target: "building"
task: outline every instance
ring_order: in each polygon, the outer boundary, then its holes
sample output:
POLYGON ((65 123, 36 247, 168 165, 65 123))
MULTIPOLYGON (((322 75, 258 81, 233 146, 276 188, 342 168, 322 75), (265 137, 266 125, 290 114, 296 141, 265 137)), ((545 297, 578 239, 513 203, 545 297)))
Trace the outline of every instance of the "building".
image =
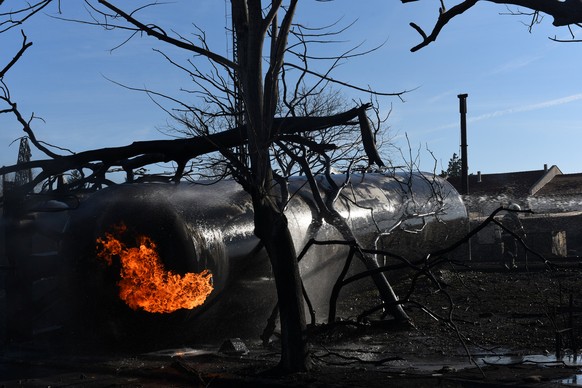
MULTIPOLYGON (((545 165, 543 169, 538 170, 491 174, 476 173, 469 176, 468 194, 463 196, 470 218, 472 227, 476 227, 501 206, 517 203, 523 209, 530 209, 532 213, 521 213, 520 217, 528 235, 525 242, 529 247, 548 258, 557 257, 575 257, 582 256, 582 173, 564 174, 556 165, 549 167, 545 165)), ((501 250, 494 226, 490 224, 472 240, 472 260, 489 260, 501 255, 501 250)), ((459 190, 461 186, 460 177, 450 177, 448 181, 459 190)))

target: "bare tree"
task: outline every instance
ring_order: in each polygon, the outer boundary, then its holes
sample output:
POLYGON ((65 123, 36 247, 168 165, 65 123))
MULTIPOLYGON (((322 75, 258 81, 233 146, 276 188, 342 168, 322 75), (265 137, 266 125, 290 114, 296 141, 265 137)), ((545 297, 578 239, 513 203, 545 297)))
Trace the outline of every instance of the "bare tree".
MULTIPOLYGON (((313 36, 304 32, 293 32, 293 20, 298 1, 292 0, 284 7, 281 1, 232 0, 232 19, 237 55, 234 61, 209 49, 202 33, 198 44, 178 35, 170 36, 163 27, 136 19, 138 8, 126 11, 106 0, 90 1, 86 2, 92 21, 85 23, 126 30, 131 36, 146 34, 164 43, 190 52, 210 62, 215 75, 203 74, 196 66, 186 69, 209 103, 219 108, 213 111, 225 118, 229 129, 211 134, 208 124, 219 116, 204 115, 204 107, 194 107, 177 99, 173 100, 182 116, 197 119, 196 136, 186 139, 135 142, 131 145, 62 155, 35 138, 30 120, 25 120, 12 99, 6 86, 1 100, 9 107, 1 113, 12 113, 37 148, 43 151, 49 158, 0 169, 1 174, 25 168, 39 168, 39 172, 31 182, 18 189, 22 192, 30 191, 39 184, 69 172, 76 177, 68 183, 72 187, 81 187, 89 184, 97 187, 113 183, 106 178, 113 167, 126 171, 128 181, 133 180, 135 170, 156 162, 174 162, 176 167, 172 180, 178 183, 186 172, 188 162, 197 156, 211 152, 219 152, 227 161, 233 175, 252 197, 255 221, 255 233, 267 251, 273 270, 278 295, 282 337, 282 353, 280 367, 286 371, 306 370, 309 366, 307 348, 303 336, 305 321, 297 257, 284 212, 286 201, 285 192, 273 183, 285 177, 274 173, 272 161, 284 156, 311 176, 312 163, 301 152, 309 150, 328 172, 331 166, 329 157, 324 152, 336 149, 328 136, 307 138, 306 134, 317 132, 336 126, 356 127, 369 164, 383 165, 375 144, 375 131, 370 125, 366 113, 370 105, 364 104, 320 117, 312 117, 312 109, 298 110, 299 103, 312 93, 320 93, 329 82, 371 93, 368 89, 356 87, 332 78, 330 74, 340 59, 356 55, 348 52, 334 57, 328 71, 322 74, 310 70, 307 64, 311 59, 304 50, 294 54, 300 59, 300 66, 284 60, 289 51, 289 36, 299 37, 298 47, 304 47, 313 36), (301 86, 306 74, 319 80, 307 89, 296 87, 282 99, 280 93, 289 84, 283 76, 286 68, 299 70, 300 74, 295 84, 301 86), (280 118, 282 105, 288 112, 280 118), (272 153, 275 145, 279 148, 278 154, 272 153), (218 69, 228 76, 222 78, 218 69), (217 89, 226 100, 218 97, 217 89)), ((7 29, 18 25, 49 4, 47 0, 5 14, 7 29)), ((388 283, 377 274, 385 303, 392 305, 395 318, 407 319, 388 283)), ((320 210, 349 236, 349 229, 345 228, 332 203, 321 203, 320 210)), ((398 96, 403 93, 372 93, 373 95, 398 96)), ((343 158, 354 158, 354 154, 346 153, 343 158)), ((28 47, 25 39, 22 52, 28 47)))

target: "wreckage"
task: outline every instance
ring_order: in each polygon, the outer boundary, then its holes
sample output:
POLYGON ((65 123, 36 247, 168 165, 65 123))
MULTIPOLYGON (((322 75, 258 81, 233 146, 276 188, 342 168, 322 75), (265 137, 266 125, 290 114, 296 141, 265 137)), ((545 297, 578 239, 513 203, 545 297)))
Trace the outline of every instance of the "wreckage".
MULTIPOLYGON (((215 336, 245 336, 259 333, 276 304, 275 290, 269 262, 259 241, 254 235, 253 212, 250 196, 234 181, 223 180, 217 182, 120 184, 96 192, 82 199, 74 209, 63 205, 67 215, 60 245, 59 297, 63 300, 59 308, 59 331, 79 333, 89 331, 99 336, 138 342, 154 337, 167 344, 175 340, 206 340, 215 336)), ((316 179, 324 196, 337 196, 334 187, 343 187, 333 203, 361 248, 388 252, 414 261, 430 252, 449 246, 466 234, 468 227, 467 213, 460 196, 447 181, 429 174, 417 173, 331 175, 332 184, 323 175, 316 179)), ((336 227, 321 218, 306 179, 294 178, 288 182, 285 212, 297 252, 301 252, 311 240, 319 242, 309 247, 299 264, 305 291, 311 302, 314 316, 321 323, 327 316, 332 288, 343 268, 349 247, 338 243, 343 237, 336 227)), ((394 258, 376 253, 371 256, 377 267, 387 264, 394 258)), ((362 271, 366 265, 356 264, 351 271, 362 271)), ((349 286, 362 287, 363 281, 349 286)), ((463 252, 454 251, 453 255, 461 256, 463 252)))

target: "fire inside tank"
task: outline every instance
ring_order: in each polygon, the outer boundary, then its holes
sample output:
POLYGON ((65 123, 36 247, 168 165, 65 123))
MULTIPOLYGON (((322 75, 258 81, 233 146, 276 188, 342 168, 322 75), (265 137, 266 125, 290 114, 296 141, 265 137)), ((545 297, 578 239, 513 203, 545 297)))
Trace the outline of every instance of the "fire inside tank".
POLYGON ((205 270, 200 273, 186 273, 182 275, 166 269, 160 258, 156 244, 150 237, 138 234, 133 237, 135 247, 125 243, 126 238, 121 238, 122 235, 127 233, 127 229, 123 224, 115 228, 115 233, 106 233, 104 238, 97 238, 97 256, 105 261, 107 265, 111 266, 117 257, 120 264, 120 279, 117 284, 119 288, 119 297, 133 310, 143 310, 150 313, 171 313, 180 309, 193 309, 204 304, 207 298, 213 290, 212 275, 209 270, 205 270))

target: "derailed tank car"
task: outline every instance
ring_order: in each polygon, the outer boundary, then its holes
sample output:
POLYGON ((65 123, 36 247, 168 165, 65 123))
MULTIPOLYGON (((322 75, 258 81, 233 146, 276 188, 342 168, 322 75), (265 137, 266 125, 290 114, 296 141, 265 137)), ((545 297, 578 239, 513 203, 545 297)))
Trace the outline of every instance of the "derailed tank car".
MULTIPOLYGON (((78 312, 76 325, 104 337, 139 343, 145 338, 162 346, 181 341, 205 341, 215 337, 259 335, 276 303, 276 297, 269 261, 254 234, 252 200, 235 181, 224 180, 212 184, 194 183, 169 184, 151 183, 117 185, 94 193, 72 211, 66 232, 67 239, 63 245, 63 252, 76 270, 71 306, 78 312), (172 312, 150 312, 130 306, 120 298, 120 283, 124 265, 114 257, 109 266, 97 253, 102 237, 116 233, 125 247, 141 248, 136 236, 146 236, 154 242, 164 271, 179 276, 208 270, 212 275, 212 290, 200 305, 191 309, 180 308, 172 312)), ((345 185, 334 204, 363 248, 387 250, 413 260, 432 251, 449 246, 468 232, 467 213, 460 196, 446 181, 428 174, 412 173, 391 175, 375 173, 332 176, 337 186, 345 185)), ((348 248, 343 245, 313 245, 299 264, 306 291, 314 305, 318 321, 325 320, 331 290, 344 264, 348 248)), ((298 253, 311 238, 319 241, 342 240, 341 234, 319 217, 312 194, 304 179, 296 178, 289 181, 289 198, 285 214, 298 253)), ((325 177, 317 177, 318 183, 325 196, 335 195, 325 177)), ((382 265, 384 257, 376 257, 382 265)), ((462 257, 462 251, 452 253, 462 257)))

